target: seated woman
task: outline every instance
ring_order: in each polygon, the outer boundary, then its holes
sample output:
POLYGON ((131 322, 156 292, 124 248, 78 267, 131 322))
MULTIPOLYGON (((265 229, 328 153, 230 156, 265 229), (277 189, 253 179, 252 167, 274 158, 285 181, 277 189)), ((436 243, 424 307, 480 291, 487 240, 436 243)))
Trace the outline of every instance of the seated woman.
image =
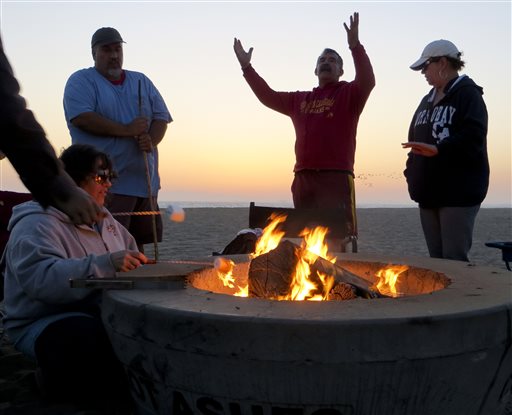
MULTIPOLYGON (((147 262, 147 258, 137 250, 137 245, 133 237, 103 208, 104 218, 92 226, 74 224, 66 214, 51 206, 45 209, 35 201, 30 201, 14 207, 9 225, 10 237, 0 266, 5 278, 5 310, 4 327, 7 334, 17 349, 36 360, 45 391, 51 398, 89 401, 93 397, 101 399, 128 397, 127 382, 121 366, 115 356, 101 320, 100 310, 101 290, 70 288, 69 278, 114 278, 117 271, 129 271, 147 262)), ((91 195, 102 208, 113 178, 112 163, 107 155, 88 145, 72 145, 64 151, 60 157, 68 173, 80 188, 91 195)))

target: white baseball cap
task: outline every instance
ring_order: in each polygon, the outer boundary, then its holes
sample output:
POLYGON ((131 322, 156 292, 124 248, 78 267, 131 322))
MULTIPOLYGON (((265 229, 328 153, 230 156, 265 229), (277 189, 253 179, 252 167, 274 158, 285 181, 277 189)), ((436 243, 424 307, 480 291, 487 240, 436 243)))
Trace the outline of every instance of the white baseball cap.
POLYGON ((421 70, 426 61, 431 58, 444 56, 459 59, 461 54, 456 46, 451 42, 447 40, 441 39, 432 42, 427 45, 422 52, 421 57, 409 67, 413 70, 421 70))

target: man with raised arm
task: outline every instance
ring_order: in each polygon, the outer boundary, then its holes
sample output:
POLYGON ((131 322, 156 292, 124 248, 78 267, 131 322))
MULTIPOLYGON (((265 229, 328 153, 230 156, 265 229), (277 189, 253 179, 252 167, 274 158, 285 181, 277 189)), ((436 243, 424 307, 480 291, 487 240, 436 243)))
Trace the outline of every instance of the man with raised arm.
POLYGON ((359 117, 371 92, 375 85, 375 78, 371 64, 364 48, 359 41, 359 15, 356 11, 350 18, 350 25, 343 24, 347 34, 348 45, 353 57, 356 75, 354 80, 350 82, 339 80, 343 73, 343 60, 335 50, 326 48, 317 59, 314 73, 318 78, 318 86, 311 91, 281 92, 273 90, 251 65, 252 47, 246 52, 239 39, 234 38, 234 50, 242 69, 245 79, 259 100, 268 107, 290 117, 294 125, 296 136, 295 148, 296 162, 294 168, 294 180, 291 188, 294 206, 298 208, 340 208, 345 210, 350 227, 349 231, 351 235, 357 235, 355 210, 354 175, 354 164, 357 128, 359 117))

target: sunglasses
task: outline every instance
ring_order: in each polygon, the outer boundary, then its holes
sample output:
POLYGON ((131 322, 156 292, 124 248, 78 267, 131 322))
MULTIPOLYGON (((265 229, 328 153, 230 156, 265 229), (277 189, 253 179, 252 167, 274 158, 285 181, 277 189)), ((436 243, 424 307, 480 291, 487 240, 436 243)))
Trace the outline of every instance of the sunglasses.
POLYGON ((112 183, 115 178, 117 178, 117 174, 114 172, 110 172, 107 170, 98 170, 96 174, 93 176, 94 180, 98 185, 102 185, 109 181, 112 183))
POLYGON ((441 57, 433 57, 431 58, 430 58, 426 61, 425 62, 422 66, 420 70, 425 71, 431 63, 434 63, 440 61, 441 57))

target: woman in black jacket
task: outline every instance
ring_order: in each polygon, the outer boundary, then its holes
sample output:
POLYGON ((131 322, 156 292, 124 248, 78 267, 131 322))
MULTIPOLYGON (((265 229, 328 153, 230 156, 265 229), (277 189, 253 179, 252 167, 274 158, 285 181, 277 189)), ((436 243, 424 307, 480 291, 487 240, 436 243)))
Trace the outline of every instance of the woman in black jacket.
POLYGON ((474 223, 481 204, 486 195, 489 182, 489 167, 486 144, 488 118, 486 106, 482 97, 484 90, 466 75, 458 75, 465 64, 457 47, 449 40, 436 40, 425 47, 421 57, 409 67, 424 74, 427 81, 433 88, 422 100, 413 117, 409 130, 408 143, 402 143, 403 148, 411 148, 404 173, 407 180, 410 197, 419 204, 422 227, 431 257, 468 261, 468 253, 471 247, 474 223))

